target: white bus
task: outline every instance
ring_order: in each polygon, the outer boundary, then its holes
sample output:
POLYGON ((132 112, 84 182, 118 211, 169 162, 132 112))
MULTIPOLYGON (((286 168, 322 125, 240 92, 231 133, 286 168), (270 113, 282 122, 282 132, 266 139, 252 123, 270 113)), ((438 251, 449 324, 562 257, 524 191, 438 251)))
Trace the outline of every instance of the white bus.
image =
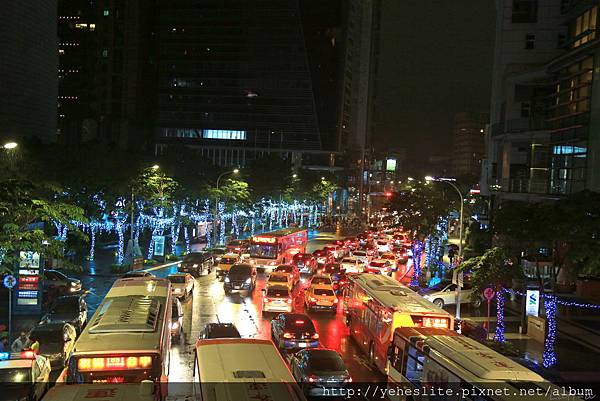
POLYGON ((114 284, 77 340, 66 370, 61 377, 67 384, 100 383, 140 383, 148 380, 154 382, 157 390, 164 396, 166 385, 169 369, 169 353, 171 342, 171 333, 170 328, 172 308, 172 298, 169 280, 153 277, 120 278, 114 284))
POLYGON ((416 328, 406 327, 396 329, 388 360, 388 387, 391 400, 403 400, 470 401, 547 400, 546 392, 549 387, 553 391, 559 389, 545 380, 538 374, 476 341, 450 330, 437 328, 416 328))
POLYGON ((150 382, 144 382, 136 384, 131 383, 129 384, 89 384, 67 385, 59 385, 49 389, 41 401, 104 401, 112 399, 117 400, 156 401, 160 399, 155 391, 154 383, 150 382))
POLYGON ((206 401, 305 401, 305 397, 295 381, 288 367, 272 341, 259 339, 207 339, 197 341, 195 348, 194 375, 194 394, 197 400, 206 401))
POLYGON ((344 291, 344 309, 351 336, 355 339, 360 348, 367 354, 371 363, 379 368, 380 372, 385 373, 388 351, 392 341, 392 337, 395 329, 401 327, 439 327, 449 329, 453 328, 453 316, 424 298, 407 287, 390 277, 377 274, 363 273, 348 276, 349 281, 344 291))

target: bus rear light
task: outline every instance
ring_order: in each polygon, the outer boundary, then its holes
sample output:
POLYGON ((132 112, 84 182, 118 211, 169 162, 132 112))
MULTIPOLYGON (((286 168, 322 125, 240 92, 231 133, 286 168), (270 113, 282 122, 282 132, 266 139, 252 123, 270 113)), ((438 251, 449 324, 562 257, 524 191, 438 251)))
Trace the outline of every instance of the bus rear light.
POLYGON ((141 356, 143 357, 139 357, 139 363, 140 367, 145 368, 147 368, 151 366, 152 362, 152 358, 149 356, 141 356))
POLYGON ((104 370, 105 368, 105 358, 92 358, 92 369, 95 370, 104 370))
POLYGON ((138 358, 136 357, 128 357, 126 363, 127 370, 128 369, 134 369, 138 367, 138 358))

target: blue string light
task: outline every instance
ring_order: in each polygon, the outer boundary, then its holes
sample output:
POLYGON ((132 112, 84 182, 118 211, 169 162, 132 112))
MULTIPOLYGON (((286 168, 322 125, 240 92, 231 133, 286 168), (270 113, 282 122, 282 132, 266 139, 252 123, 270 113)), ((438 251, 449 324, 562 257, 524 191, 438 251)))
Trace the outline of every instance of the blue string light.
POLYGON ((505 332, 504 309, 504 304, 505 300, 504 297, 504 293, 501 289, 497 294, 497 321, 495 333, 494 337, 494 341, 501 342, 506 342, 505 336, 505 332))
POLYGON ((545 368, 551 367, 557 364, 557 359, 555 347, 557 326, 556 324, 557 304, 555 296, 546 296, 544 299, 544 303, 546 314, 548 330, 544 345, 544 349, 542 361, 545 368))

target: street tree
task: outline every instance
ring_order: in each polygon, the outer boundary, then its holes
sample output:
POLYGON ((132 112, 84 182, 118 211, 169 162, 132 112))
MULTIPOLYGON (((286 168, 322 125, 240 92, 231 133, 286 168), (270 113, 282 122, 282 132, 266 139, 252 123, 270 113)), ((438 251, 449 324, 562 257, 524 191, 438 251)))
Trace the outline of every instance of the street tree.
POLYGON ((456 268, 461 272, 470 277, 470 281, 473 287, 473 297, 480 296, 485 288, 491 288, 495 290, 497 302, 497 322, 494 340, 500 342, 505 342, 504 332, 505 328, 504 319, 504 289, 509 288, 512 284, 513 280, 519 280, 523 278, 523 272, 521 266, 515 259, 510 257, 509 253, 504 249, 499 247, 495 247, 487 250, 483 255, 466 260, 456 268))
MULTIPOLYGON (((56 188, 34 183, 27 180, 15 179, 0 181, 0 271, 4 273, 12 273, 18 264, 20 251, 33 251, 47 257, 63 258, 65 245, 64 241, 54 236, 50 228, 57 222, 69 228, 70 235, 82 235, 73 221, 86 222, 83 209, 74 205, 56 200, 56 188)), ((66 267, 75 267, 70 264, 66 264, 66 267)))

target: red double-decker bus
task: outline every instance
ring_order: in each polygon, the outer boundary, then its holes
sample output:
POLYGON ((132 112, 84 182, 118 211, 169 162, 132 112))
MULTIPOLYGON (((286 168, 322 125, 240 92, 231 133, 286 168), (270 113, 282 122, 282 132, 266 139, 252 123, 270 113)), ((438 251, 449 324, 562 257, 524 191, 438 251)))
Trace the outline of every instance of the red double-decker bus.
POLYGON ((248 263, 260 268, 267 270, 271 270, 280 264, 291 263, 294 255, 298 253, 305 253, 308 237, 307 230, 303 228, 287 228, 254 236, 251 238, 248 251, 249 255, 248 263))

